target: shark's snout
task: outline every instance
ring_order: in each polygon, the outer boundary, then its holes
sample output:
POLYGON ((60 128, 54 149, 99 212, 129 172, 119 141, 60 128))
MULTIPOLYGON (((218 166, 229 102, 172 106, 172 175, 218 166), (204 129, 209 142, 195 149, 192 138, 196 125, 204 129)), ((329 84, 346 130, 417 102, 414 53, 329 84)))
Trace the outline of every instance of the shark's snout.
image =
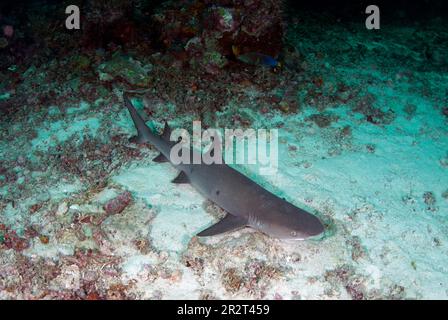
POLYGON ((280 222, 277 226, 270 230, 271 232, 275 232, 278 238, 286 240, 305 240, 311 238, 317 238, 323 234, 325 230, 324 226, 320 219, 313 215, 301 209, 295 208, 294 213, 287 216, 285 220, 280 222))
POLYGON ((307 217, 306 221, 304 221, 302 226, 300 228, 301 232, 300 233, 299 240, 303 240, 311 238, 317 239, 324 233, 325 229, 324 225, 323 224, 320 220, 320 219, 313 215, 309 214, 307 217))
POLYGON ((314 216, 311 217, 315 218, 311 220, 313 220, 308 227, 308 232, 310 237, 321 235, 325 230, 325 228, 323 224, 320 220, 320 219, 314 216))
POLYGON ((305 240, 311 238, 317 238, 322 235, 325 230, 323 225, 318 218, 310 215, 308 221, 301 221, 297 223, 292 219, 287 223, 274 223, 264 230, 263 231, 269 235, 282 240, 291 240, 295 241, 300 240, 305 240))

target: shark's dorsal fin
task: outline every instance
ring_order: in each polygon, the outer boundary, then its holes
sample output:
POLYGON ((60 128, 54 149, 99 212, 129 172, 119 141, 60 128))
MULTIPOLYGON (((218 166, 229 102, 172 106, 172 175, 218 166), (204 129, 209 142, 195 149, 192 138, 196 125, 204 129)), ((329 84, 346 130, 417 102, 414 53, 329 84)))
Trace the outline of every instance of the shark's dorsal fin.
POLYGON ((208 228, 197 234, 197 236, 201 237, 212 236, 216 235, 242 228, 247 226, 247 220, 244 218, 234 216, 228 213, 223 219, 208 228))
POLYGON ((172 183, 181 184, 190 183, 188 176, 184 173, 186 172, 181 171, 177 177, 171 181, 172 183))
POLYGON ((164 129, 162 134, 161 137, 161 138, 165 140, 169 140, 170 138, 171 133, 171 129, 168 124, 166 120, 165 122, 164 129))
POLYGON ((154 162, 159 163, 169 162, 169 160, 161 153, 153 159, 154 162))

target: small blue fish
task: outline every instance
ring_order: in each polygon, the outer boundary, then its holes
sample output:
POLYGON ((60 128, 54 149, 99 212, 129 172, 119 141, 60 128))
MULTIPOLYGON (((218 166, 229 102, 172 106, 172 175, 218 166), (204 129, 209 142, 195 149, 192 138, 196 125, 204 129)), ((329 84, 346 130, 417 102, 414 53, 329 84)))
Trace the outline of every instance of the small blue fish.
POLYGON ((274 68, 275 67, 281 67, 281 63, 274 58, 268 55, 260 53, 254 52, 250 52, 243 54, 239 54, 239 49, 233 45, 232 49, 234 54, 237 59, 244 63, 254 65, 258 65, 270 67, 274 68))

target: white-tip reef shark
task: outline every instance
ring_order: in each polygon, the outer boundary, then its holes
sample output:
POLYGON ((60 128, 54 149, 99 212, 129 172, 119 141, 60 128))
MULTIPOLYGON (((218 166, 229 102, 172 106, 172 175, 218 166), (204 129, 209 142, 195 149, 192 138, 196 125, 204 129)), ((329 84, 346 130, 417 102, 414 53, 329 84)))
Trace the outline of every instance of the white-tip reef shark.
MULTIPOLYGON (((176 165, 172 163, 181 173, 171 182, 176 183, 189 183, 205 197, 227 212, 226 216, 220 221, 197 234, 200 237, 212 236, 246 227, 250 227, 275 238, 287 240, 302 240, 322 234, 325 228, 317 217, 304 210, 297 207, 268 191, 241 173, 224 163, 220 164, 215 163, 209 164, 180 164, 176 165)), ((126 95, 123 94, 124 102, 131 116, 137 130, 138 134, 129 140, 135 143, 144 143, 148 142, 161 152, 153 161, 159 162, 169 162, 171 147, 178 142, 170 141, 171 130, 166 122, 164 131, 162 135, 154 134, 138 113, 126 95)))

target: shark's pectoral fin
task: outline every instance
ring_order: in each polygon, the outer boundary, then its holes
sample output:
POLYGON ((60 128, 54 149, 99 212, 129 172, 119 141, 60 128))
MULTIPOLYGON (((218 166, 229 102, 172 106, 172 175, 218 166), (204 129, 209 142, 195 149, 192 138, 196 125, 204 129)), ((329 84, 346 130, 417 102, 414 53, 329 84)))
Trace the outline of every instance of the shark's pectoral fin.
POLYGON ((201 237, 212 236, 239 229, 247 226, 247 220, 244 218, 234 216, 228 213, 224 218, 215 224, 208 228, 197 234, 197 236, 201 237))
POLYGON ((181 171, 178 176, 171 181, 172 183, 181 184, 190 183, 188 176, 184 173, 186 172, 181 171))
POLYGON ((152 160, 155 162, 160 163, 169 162, 169 160, 161 153, 152 160))

